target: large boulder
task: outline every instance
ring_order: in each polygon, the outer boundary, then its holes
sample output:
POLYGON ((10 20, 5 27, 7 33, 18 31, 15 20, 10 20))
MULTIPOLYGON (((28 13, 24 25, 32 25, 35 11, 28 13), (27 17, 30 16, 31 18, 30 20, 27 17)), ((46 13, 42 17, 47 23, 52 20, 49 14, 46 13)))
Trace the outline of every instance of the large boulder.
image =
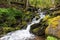
POLYGON ((52 18, 48 20, 48 24, 49 24, 45 31, 45 34, 50 35, 56 36, 56 37, 60 38, 60 16, 59 16, 52 18))

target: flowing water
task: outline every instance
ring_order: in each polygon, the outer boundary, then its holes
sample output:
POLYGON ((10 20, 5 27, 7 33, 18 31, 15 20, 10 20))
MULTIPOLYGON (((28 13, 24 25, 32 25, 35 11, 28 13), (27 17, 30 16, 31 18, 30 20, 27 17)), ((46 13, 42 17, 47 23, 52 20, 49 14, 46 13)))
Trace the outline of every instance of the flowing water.
POLYGON ((26 29, 18 30, 14 32, 11 32, 4 36, 0 38, 0 40, 33 40, 35 37, 36 36, 28 31, 30 31, 30 27, 34 24, 39 23, 41 19, 45 17, 45 15, 43 15, 43 11, 42 13, 40 9, 37 11, 40 13, 38 13, 40 17, 37 21, 36 18, 36 17, 31 20, 33 21, 29 24, 28 24, 26 29))

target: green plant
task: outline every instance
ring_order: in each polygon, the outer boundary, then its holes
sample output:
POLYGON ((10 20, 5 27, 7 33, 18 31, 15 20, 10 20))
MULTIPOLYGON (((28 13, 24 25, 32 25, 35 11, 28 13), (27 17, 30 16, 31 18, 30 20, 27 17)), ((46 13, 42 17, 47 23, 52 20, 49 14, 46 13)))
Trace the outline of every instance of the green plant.
POLYGON ((31 20, 32 16, 32 13, 30 12, 25 12, 22 10, 18 10, 14 8, 0 8, 0 27, 2 27, 2 31, 4 31, 1 33, 5 34, 12 31, 21 29, 22 28, 27 25, 27 21, 30 20, 31 20))
POLYGON ((52 0, 29 0, 30 4, 33 6, 44 8, 51 7, 55 4, 52 4, 52 0))
POLYGON ((18 10, 14 8, 0 8, 0 22, 1 20, 0 24, 5 23, 9 22, 8 23, 8 24, 13 23, 11 24, 15 24, 17 19, 16 16, 19 16, 19 19, 22 19, 22 15, 25 14, 20 10, 18 10))
POLYGON ((58 39, 52 36, 48 36, 46 40, 58 40, 58 39))

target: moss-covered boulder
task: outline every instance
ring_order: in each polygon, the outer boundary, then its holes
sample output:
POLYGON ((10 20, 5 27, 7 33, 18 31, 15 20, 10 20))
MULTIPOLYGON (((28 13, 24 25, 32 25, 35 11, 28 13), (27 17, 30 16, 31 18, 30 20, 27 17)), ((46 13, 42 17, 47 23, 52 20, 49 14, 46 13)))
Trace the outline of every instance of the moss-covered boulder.
POLYGON ((56 37, 60 38, 60 16, 55 17, 50 19, 48 19, 48 26, 45 31, 45 34, 50 35, 56 36, 56 37))

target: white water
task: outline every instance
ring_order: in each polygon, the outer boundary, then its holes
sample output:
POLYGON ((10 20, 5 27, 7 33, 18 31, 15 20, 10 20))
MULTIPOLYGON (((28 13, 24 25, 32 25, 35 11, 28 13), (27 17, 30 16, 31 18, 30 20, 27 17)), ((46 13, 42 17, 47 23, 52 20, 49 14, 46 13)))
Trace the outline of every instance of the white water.
MULTIPOLYGON (((45 15, 43 15, 43 12, 39 12, 39 15, 40 17, 37 21, 36 18, 33 18, 32 22, 30 23, 32 24, 28 24, 26 29, 19 30, 14 32, 9 33, 6 35, 0 38, 0 40, 28 40, 36 38, 34 37, 36 36, 29 32, 30 30, 31 25, 41 22, 40 21, 41 19, 45 17, 45 15)), ((40 10, 41 9, 37 10, 40 11, 40 10)))

